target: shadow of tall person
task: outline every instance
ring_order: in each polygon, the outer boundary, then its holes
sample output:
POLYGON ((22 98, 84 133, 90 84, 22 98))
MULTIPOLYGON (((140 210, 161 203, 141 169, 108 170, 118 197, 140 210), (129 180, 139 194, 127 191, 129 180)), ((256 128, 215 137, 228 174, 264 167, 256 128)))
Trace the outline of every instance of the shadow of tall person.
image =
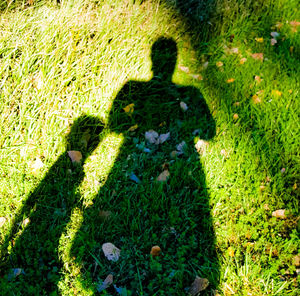
MULTIPOLYGON (((123 135, 124 142, 108 178, 95 199, 94 205, 85 211, 83 223, 75 238, 71 253, 82 267, 82 272, 92 277, 94 282, 100 282, 109 274, 113 274, 115 287, 107 288, 110 293, 117 293, 114 289, 121 288, 131 291, 132 295, 184 295, 184 289, 190 285, 196 276, 207 277, 214 288, 218 282, 218 262, 215 251, 215 238, 210 214, 209 201, 205 178, 205 174, 194 147, 195 133, 203 140, 212 139, 215 134, 215 124, 204 98, 195 87, 177 85, 172 82, 172 76, 177 62, 177 45, 173 39, 160 38, 153 44, 151 52, 153 77, 149 82, 129 81, 124 85, 115 99, 110 112, 108 127, 112 132, 123 135), (121 257, 116 263, 106 259, 101 249, 102 243, 110 242, 121 249, 121 257), (145 141, 145 132, 153 130, 165 137, 170 133, 170 138, 163 143, 145 141), (149 253, 153 245, 159 245, 162 251, 161 256, 151 257, 149 253), (157 178, 162 171, 168 171, 165 181, 159 181, 157 178)), ((104 287, 99 284, 98 291, 104 287)))
POLYGON ((82 116, 75 120, 67 137, 67 145, 66 150, 49 170, 44 178, 29 196, 20 210, 15 217, 9 234, 8 234, 4 243, 4 249, 6 260, 1 262, 1 264, 6 263, 4 267, 21 274, 15 278, 12 274, 8 274, 7 280, 13 282, 14 291, 7 291, 8 295, 58 295, 57 284, 61 277, 61 271, 62 263, 59 257, 59 241, 71 217, 72 212, 74 208, 80 206, 81 200, 77 189, 84 177, 83 164, 87 158, 97 146, 99 142, 99 135, 102 128, 102 123, 96 117, 88 116, 82 116), (69 150, 74 151, 81 151, 81 161, 79 155, 75 155, 77 162, 72 163, 67 151, 69 150), (22 220, 28 222, 27 226, 22 227, 22 220), (11 243, 10 252, 6 250, 11 243), (23 271, 14 271, 17 268, 23 271))

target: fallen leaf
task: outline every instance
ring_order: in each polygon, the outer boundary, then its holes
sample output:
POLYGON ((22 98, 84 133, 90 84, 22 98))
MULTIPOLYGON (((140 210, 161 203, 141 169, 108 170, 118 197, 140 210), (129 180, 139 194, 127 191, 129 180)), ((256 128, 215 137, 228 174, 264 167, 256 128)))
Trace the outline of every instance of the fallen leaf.
POLYGON ((134 111, 134 105, 135 107, 134 103, 132 103, 130 104, 123 108, 123 109, 125 112, 126 113, 129 115, 133 115, 132 114, 134 111))
POLYGON ((274 46, 277 42, 278 41, 274 38, 273 37, 270 41, 271 45, 274 46))
POLYGON ((188 106, 186 105, 187 104, 181 101, 180 104, 181 109, 185 112, 186 111, 188 110, 188 106))
POLYGON ((240 106, 240 102, 235 102, 234 101, 233 106, 237 107, 240 106))
POLYGON ((203 153, 208 145, 208 142, 203 140, 199 139, 195 145, 195 147, 198 153, 203 153))
POLYGON ((241 58, 240 63, 240 64, 244 64, 247 60, 245 57, 243 58, 241 58))
POLYGON ((205 69, 208 67, 209 63, 208 61, 207 61, 203 63, 202 68, 205 69))
POLYGON ((300 24, 300 22, 296 21, 291 21, 290 23, 292 31, 295 32, 297 32, 297 28, 300 24))
POLYGON ((263 53, 255 53, 251 55, 253 59, 263 61, 263 53))
POLYGON ((218 67, 222 67, 223 66, 223 62, 219 61, 217 62, 216 63, 217 68, 218 67))
POLYGON ((0 217, 0 227, 1 227, 5 224, 6 220, 6 218, 4 217, 0 217))
POLYGON ((33 163, 31 165, 31 169, 33 173, 37 173, 44 165, 44 164, 40 158, 38 156, 33 163))
POLYGON ((286 218, 286 210, 284 209, 280 209, 272 212, 272 216, 277 218, 284 219, 286 218))
POLYGON ((233 116, 233 119, 236 120, 240 117, 239 116, 236 112, 233 116))
POLYGON ((156 245, 157 246, 153 246, 151 250, 150 254, 155 257, 155 256, 159 256, 161 253, 161 248, 160 247, 156 245))
POLYGON ((170 174, 168 170, 164 170, 157 178, 157 181, 162 182, 166 181, 169 177, 170 175, 170 174))
POLYGON ((232 48, 231 51, 232 53, 237 54, 238 54, 239 50, 238 48, 232 48))
POLYGON ((271 32, 270 35, 274 38, 276 39, 281 35, 277 32, 271 32))
POLYGON ((22 222, 22 226, 24 227, 28 224, 30 223, 30 219, 28 218, 24 219, 22 222))
POLYGON ((186 149, 186 143, 187 142, 183 141, 181 143, 176 146, 177 151, 181 153, 182 154, 183 154, 185 149, 186 149))
POLYGON ((109 274, 100 286, 100 283, 97 287, 97 291, 100 292, 106 289, 111 285, 113 284, 113 275, 111 274, 109 274))
POLYGON ((220 152, 220 154, 226 157, 227 155, 227 153, 225 149, 222 149, 220 152))
POLYGON ((286 169, 284 168, 282 168, 281 171, 281 173, 285 173, 286 169))
POLYGON ((226 82, 228 83, 232 83, 236 80, 233 78, 228 79, 226 82))
POLYGON ((256 75, 255 76, 255 80, 258 84, 261 83, 262 80, 260 76, 256 75))
POLYGON ((276 27, 277 27, 279 31, 283 25, 282 23, 278 22, 277 22, 275 26, 276 27))
POLYGON ((282 92, 278 90, 272 90, 272 94, 275 96, 281 96, 282 94, 282 92))
POLYGON ((256 41, 260 43, 263 43, 264 39, 265 38, 260 37, 259 38, 255 38, 256 41))
POLYGON ((300 254, 296 255, 293 259, 293 264, 297 267, 299 267, 300 265, 300 254))
POLYGON ((228 254, 230 257, 234 257, 235 253, 233 248, 231 247, 229 247, 228 250, 228 254))
POLYGON ((203 76, 200 74, 194 74, 193 73, 192 78, 196 80, 201 81, 203 80, 203 76))
POLYGON ((201 278, 197 276, 196 277, 189 290, 189 294, 192 296, 196 296, 197 295, 202 291, 206 289, 208 287, 209 283, 208 279, 204 278, 201 278))
POLYGON ((186 73, 189 73, 190 72, 189 68, 182 65, 179 65, 178 68, 182 71, 186 73))
POLYGON ((136 124, 132 126, 128 129, 129 132, 133 132, 134 131, 138 128, 138 124, 136 124))
POLYGON ((170 136, 170 132, 169 132, 165 134, 162 134, 160 135, 158 140, 159 144, 161 144, 168 140, 169 140, 170 136))
POLYGON ((256 94, 252 96, 252 100, 254 104, 258 104, 261 103, 261 100, 257 94, 256 94))
POLYGON ((102 249, 104 253, 104 254, 109 261, 113 261, 114 262, 118 261, 118 260, 120 256, 120 249, 117 248, 114 244, 110 243, 105 243, 102 245, 102 249))
POLYGON ((159 136, 157 132, 153 130, 148 130, 150 131, 145 132, 145 139, 151 144, 156 144, 158 140, 159 136))
POLYGON ((82 155, 80 151, 68 151, 68 154, 70 158, 73 163, 79 163, 81 161, 82 157, 82 155))

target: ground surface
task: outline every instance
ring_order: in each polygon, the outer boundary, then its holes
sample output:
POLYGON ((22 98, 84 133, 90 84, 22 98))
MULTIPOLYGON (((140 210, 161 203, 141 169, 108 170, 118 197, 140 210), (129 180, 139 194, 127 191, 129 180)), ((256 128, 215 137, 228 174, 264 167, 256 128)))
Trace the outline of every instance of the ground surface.
POLYGON ((1 268, 0 289, 7 295, 187 295, 195 278, 207 279, 210 283, 201 294, 207 295, 299 295, 299 149, 299 17, 297 1, 194 1, 128 1, 64 0, 59 6, 51 1, 8 1, 0 4, 0 211, 1 268), (102 244, 110 242, 121 250, 117 261, 108 260, 103 253, 102 244), (70 155, 76 159, 79 155, 68 151, 81 151, 80 163, 71 162, 70 155), (151 248, 157 245, 161 250, 158 256, 150 255, 151 248), (108 287, 104 286, 113 275, 113 283, 108 287))

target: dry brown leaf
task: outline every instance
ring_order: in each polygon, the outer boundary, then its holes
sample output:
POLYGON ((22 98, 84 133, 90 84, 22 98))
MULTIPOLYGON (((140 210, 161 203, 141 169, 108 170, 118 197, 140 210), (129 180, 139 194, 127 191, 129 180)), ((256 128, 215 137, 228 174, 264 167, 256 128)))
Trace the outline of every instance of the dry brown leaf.
POLYGON ((150 254, 155 257, 155 256, 159 256, 161 253, 161 248, 160 247, 156 245, 157 246, 153 246, 151 250, 150 254))
POLYGON ((194 74, 193 73, 192 78, 196 80, 201 81, 203 80, 203 76, 200 74, 194 74))
POLYGON ((264 59, 263 54, 264 53, 255 53, 251 55, 253 59, 263 61, 263 57, 264 59))
POLYGON ((233 119, 236 120, 240 117, 239 116, 236 112, 233 116, 233 119))
POLYGON ((189 68, 182 65, 179 65, 178 68, 182 71, 186 73, 189 73, 190 72, 189 68))
POLYGON ((236 80, 233 78, 228 79, 226 82, 228 83, 232 83, 236 80))
POLYGON ((135 107, 134 103, 132 103, 130 104, 123 108, 123 109, 125 112, 126 113, 129 115, 133 115, 132 114, 134 111, 134 105, 135 107))
POLYGON ((204 278, 201 278, 197 276, 196 277, 189 290, 189 294, 192 296, 196 296, 197 295, 202 291, 206 289, 208 287, 209 283, 208 279, 204 278))
POLYGON ((162 182, 166 181, 169 177, 170 175, 170 174, 168 170, 164 170, 157 178, 157 181, 162 182))
POLYGON ((68 154, 70 158, 73 163, 79 163, 81 161, 82 157, 82 155, 80 151, 76 151, 72 150, 73 151, 68 151, 68 154))
POLYGON ((257 94, 256 94, 252 96, 252 100, 254 104, 260 104, 261 102, 261 100, 257 94))
POLYGON ((280 209, 272 212, 272 216, 280 219, 286 219, 286 210, 284 209, 280 209))
POLYGON ((24 227, 30 223, 30 219, 28 218, 24 219, 22 222, 22 226, 24 227))
POLYGON ((217 68, 218 67, 222 67, 223 66, 223 62, 219 61, 217 62, 216 63, 217 68))
POLYGON ((180 104, 180 105, 181 108, 184 112, 188 110, 188 107, 186 103, 181 101, 180 104))
POLYGON ((260 76, 256 75, 255 76, 255 80, 258 84, 261 83, 262 79, 260 76))
POLYGON ((150 131, 145 132, 145 139, 151 144, 157 144, 159 136, 157 132, 153 130, 148 130, 150 131))
POLYGON ((158 143, 161 144, 168 140, 169 140, 170 136, 170 132, 169 132, 165 134, 161 134, 158 139, 158 143))
POLYGON ((109 274, 105 279, 101 285, 97 287, 97 291, 100 292, 106 289, 111 285, 113 284, 113 275, 111 274, 109 274))
POLYGON ((104 253, 104 254, 109 261, 113 261, 114 262, 118 261, 118 260, 120 256, 120 249, 117 248, 114 244, 110 243, 105 243, 102 245, 102 249, 104 253))
POLYGON ((293 259, 293 264, 297 267, 299 267, 300 265, 300 254, 296 255, 293 259))
POLYGON ((205 151, 208 146, 208 142, 203 140, 199 139, 195 145, 195 147, 198 153, 204 153, 205 151))
POLYGON ((274 46, 277 42, 278 41, 274 38, 273 37, 270 41, 271 45, 274 46))

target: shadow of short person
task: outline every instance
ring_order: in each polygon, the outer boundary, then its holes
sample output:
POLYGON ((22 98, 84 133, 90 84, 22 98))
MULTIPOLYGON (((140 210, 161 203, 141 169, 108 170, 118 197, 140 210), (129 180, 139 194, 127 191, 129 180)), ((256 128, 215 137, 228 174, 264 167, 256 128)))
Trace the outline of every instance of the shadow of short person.
MULTIPOLYGON (((218 281, 218 261, 215 253, 214 240, 214 232, 211 220, 208 195, 204 171, 194 147, 195 133, 200 139, 209 140, 215 136, 215 124, 204 98, 195 87, 176 85, 171 81, 177 58, 177 45, 173 39, 160 38, 153 44, 151 56, 153 65, 153 77, 149 82, 129 81, 123 86, 116 97, 110 112, 108 128, 113 132, 124 136, 124 141, 117 158, 104 185, 100 189, 93 206, 85 211, 83 223, 74 240, 71 255, 91 273, 95 282, 103 280, 110 273, 114 275, 114 283, 118 286, 125 287, 135 295, 155 295, 182 295, 184 291, 193 281, 196 275, 208 278, 215 288, 218 281), (111 242, 121 249, 121 256, 118 262, 111 262, 106 259, 101 249, 102 243, 111 242), (159 134, 166 134, 170 131, 170 138, 162 144, 151 144, 145 141, 145 131, 154 130, 159 134), (153 245, 161 246, 163 256, 152 258, 149 254, 153 245), (157 182, 157 176, 164 170, 168 170, 170 176, 165 182, 157 182), (188 108, 185 112, 180 106, 180 102, 184 102, 188 108), (182 155, 178 150, 181 142, 182 155), (178 157, 174 156, 174 151, 178 152, 178 157), (103 212, 110 217, 103 217, 103 212), (101 270, 97 269, 100 263, 101 270)), ((109 293, 116 293, 111 286, 109 293)))
POLYGON ((63 153, 49 170, 43 179, 25 201, 22 207, 15 217, 12 228, 7 236, 4 244, 7 260, 1 263, 6 263, 6 268, 21 268, 24 272, 19 276, 10 280, 14 280, 14 288, 23 295, 54 295, 58 294, 57 284, 60 279, 62 263, 59 257, 58 251, 60 238, 70 220, 72 210, 76 207, 80 206, 81 200, 77 190, 84 177, 83 164, 87 158, 97 146, 99 142, 99 135, 103 126, 98 118, 90 116, 82 116, 75 120, 67 137, 67 144, 66 151, 63 153), (67 152, 68 150, 81 151, 82 157, 80 163, 72 163, 67 152), (22 231, 22 222, 26 218, 29 222, 22 231), (8 245, 12 246, 8 256, 7 250, 8 245))

